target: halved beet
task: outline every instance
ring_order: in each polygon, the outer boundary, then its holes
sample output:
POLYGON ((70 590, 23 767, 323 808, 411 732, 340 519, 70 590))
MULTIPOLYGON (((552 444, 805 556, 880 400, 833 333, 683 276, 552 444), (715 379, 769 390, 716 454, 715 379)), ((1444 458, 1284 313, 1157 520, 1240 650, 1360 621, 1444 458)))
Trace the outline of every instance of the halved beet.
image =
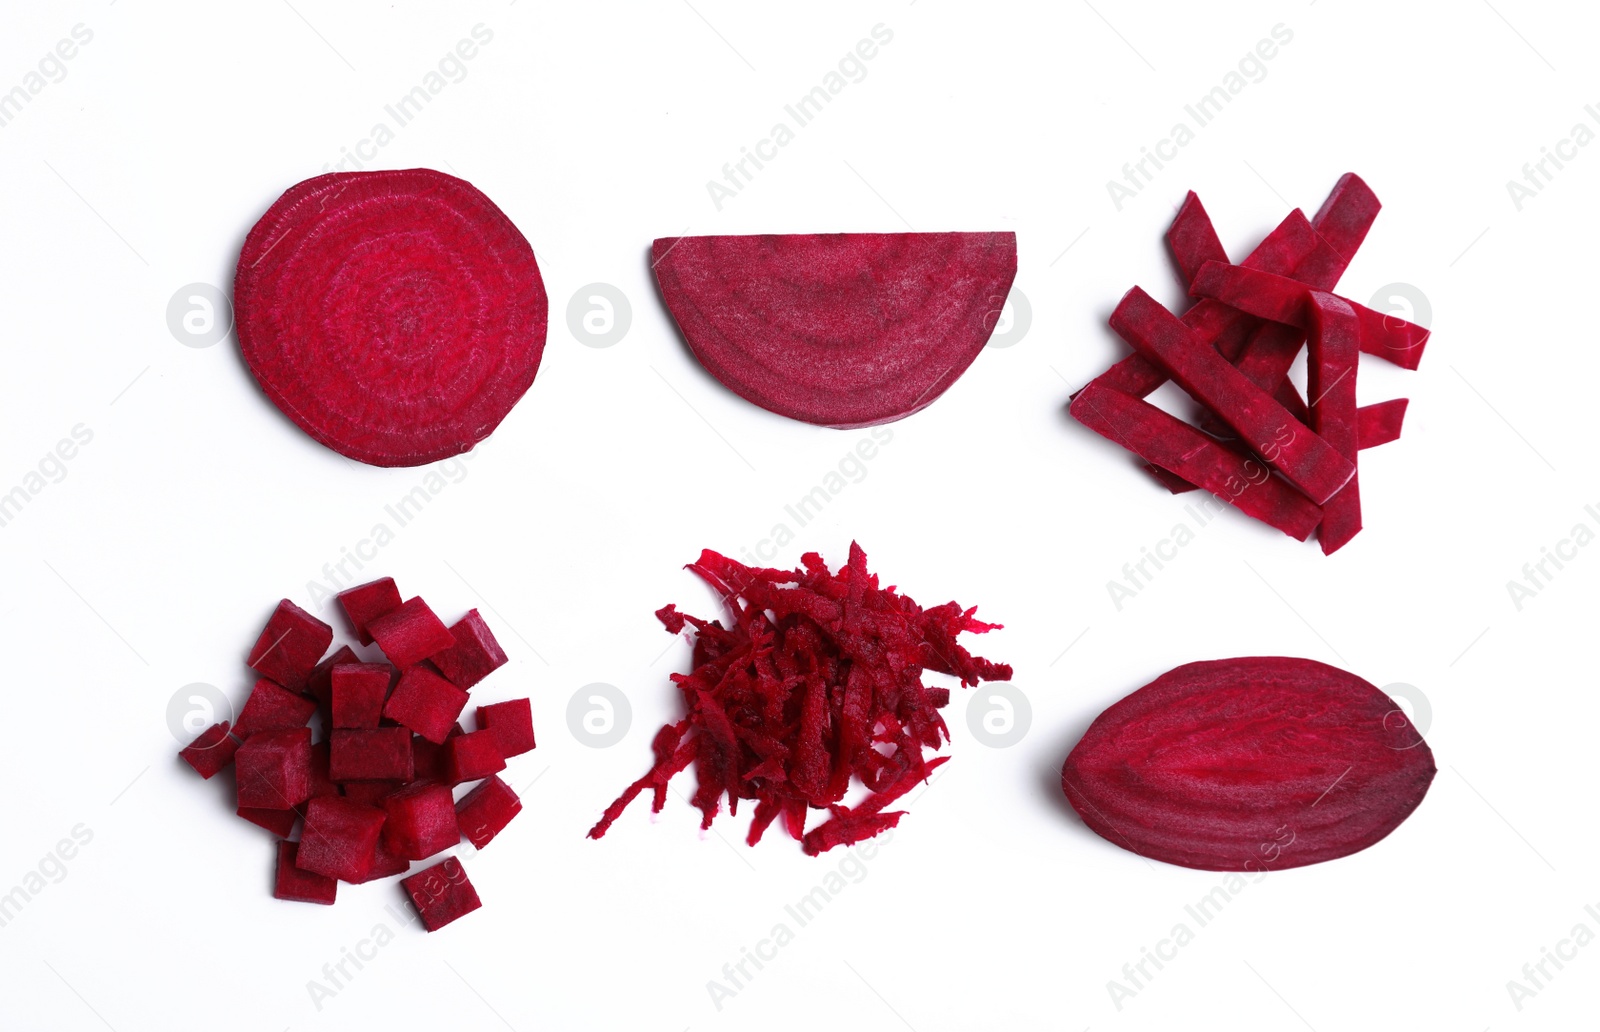
POLYGON ((768 410, 814 424, 843 428, 870 426, 903 418, 929 405, 954 383, 988 342, 1017 271, 1015 233, 948 233, 703 236, 656 239, 651 255, 663 299, 696 357, 714 377, 740 396, 768 410))
POLYGON ((472 185, 434 170, 332 173, 307 180, 286 191, 248 234, 237 269, 233 300, 243 356, 266 394, 290 419, 318 441, 351 458, 381 466, 416 466, 465 452, 491 433, 532 384, 547 336, 547 298, 531 246, 503 212, 472 185))
POLYGON ((1063 764, 1061 788, 1090 829, 1116 845, 1153 859, 1202 870, 1263 872, 1323 862, 1364 850, 1394 831, 1421 803, 1437 770, 1431 750, 1392 699, 1357 675, 1312 660, 1284 657, 1252 657, 1192 663, 1176 668, 1110 706, 1095 719, 1063 764))

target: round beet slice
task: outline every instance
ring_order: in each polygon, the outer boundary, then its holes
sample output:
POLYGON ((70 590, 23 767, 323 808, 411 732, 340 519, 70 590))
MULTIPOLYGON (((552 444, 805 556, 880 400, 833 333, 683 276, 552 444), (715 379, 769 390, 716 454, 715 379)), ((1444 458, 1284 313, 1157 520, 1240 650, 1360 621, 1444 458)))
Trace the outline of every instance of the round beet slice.
POLYGON ((990 338, 1016 273, 1016 245, 1014 233, 951 233, 694 236, 655 240, 652 258, 664 301, 698 360, 726 387, 765 409, 810 423, 841 428, 870 426, 904 418, 933 402, 965 371, 990 338))
POLYGON ((266 394, 289 418, 319 442, 351 458, 379 466, 415 466, 466 452, 492 432, 534 381, 546 339, 547 297, 531 246, 501 210, 472 184, 430 169, 331 173, 301 182, 284 193, 248 234, 236 271, 234 302, 242 355, 266 394))

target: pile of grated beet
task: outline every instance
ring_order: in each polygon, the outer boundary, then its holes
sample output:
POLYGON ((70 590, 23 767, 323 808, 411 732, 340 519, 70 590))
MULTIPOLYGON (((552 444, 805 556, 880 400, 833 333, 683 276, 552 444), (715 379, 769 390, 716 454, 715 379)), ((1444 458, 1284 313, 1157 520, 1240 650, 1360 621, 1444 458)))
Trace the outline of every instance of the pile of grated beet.
POLYGON ((691 801, 703 813, 702 828, 710 828, 725 795, 733 815, 741 798, 756 800, 747 842, 753 846, 777 817, 810 856, 869 838, 897 825, 903 811, 884 811, 949 758, 925 756, 950 739, 939 710, 949 703, 950 689, 923 685, 923 670, 956 676, 963 686, 1012 678, 1012 667, 973 656, 956 642, 959 633, 996 630, 953 601, 927 610, 867 572, 865 553, 852 542, 847 565, 832 573, 817 553, 802 555, 803 570, 751 568, 707 549, 689 568, 723 595, 732 626, 683 614, 670 604, 656 614, 671 634, 693 627, 692 672, 671 676, 683 694, 687 716, 658 730, 654 740, 655 765, 610 805, 588 836, 600 839, 628 805, 647 788, 653 792, 653 812, 663 809, 669 780, 693 764, 698 784, 691 801), (870 793, 854 807, 841 804, 855 779, 870 793), (829 816, 809 831, 805 829, 809 809, 826 809, 829 816))

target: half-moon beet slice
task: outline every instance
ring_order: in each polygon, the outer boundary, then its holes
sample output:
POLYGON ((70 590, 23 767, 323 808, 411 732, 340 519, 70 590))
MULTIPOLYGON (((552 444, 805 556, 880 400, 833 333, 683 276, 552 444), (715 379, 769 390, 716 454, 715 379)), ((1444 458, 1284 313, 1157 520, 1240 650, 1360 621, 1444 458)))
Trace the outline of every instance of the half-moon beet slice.
POLYGON ((662 296, 694 354, 711 374, 737 394, 770 411, 811 423, 840 428, 871 426, 903 418, 929 405, 954 383, 987 344, 1017 271, 1015 233, 947 233, 700 236, 657 239, 651 253, 662 296))
POLYGON ((251 230, 241 251, 233 296, 243 357, 268 397, 312 438, 351 458, 379 466, 416 466, 465 452, 490 434, 533 383, 547 330, 547 297, 531 246, 503 212, 473 185, 434 170, 331 173, 301 182, 284 193, 251 230))

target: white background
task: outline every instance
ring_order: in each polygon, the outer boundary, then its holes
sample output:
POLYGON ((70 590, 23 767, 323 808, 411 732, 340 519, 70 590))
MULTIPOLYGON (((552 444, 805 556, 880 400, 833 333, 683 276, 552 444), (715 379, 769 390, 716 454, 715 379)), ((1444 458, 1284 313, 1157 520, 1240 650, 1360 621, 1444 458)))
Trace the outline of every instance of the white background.
POLYGON ((1600 103, 1589 48, 1599 25, 1577 5, 1240 2, 1221 15, 1190 4, 742 4, 143 3, 9 4, 0 38, 0 90, 16 85, 78 23, 94 37, 0 133, 0 304, 6 332, 0 491, 16 486, 77 423, 94 438, 0 533, 7 710, 0 893, 22 882, 77 824, 94 837, 0 932, 3 1024, 27 1029, 542 1028, 886 1028, 1571 1029, 1595 1012, 1600 945, 1586 946, 1517 1010, 1506 985, 1597 910, 1592 637, 1600 548, 1586 548, 1518 611, 1505 586, 1600 504, 1592 451, 1594 238, 1600 147, 1588 147, 1518 212, 1505 186, 1600 103), (489 442, 369 566, 453 618, 480 606, 513 660, 474 693, 483 701, 531 694, 541 745, 510 769, 527 809, 482 855, 459 849, 486 906, 436 935, 394 922, 395 883, 343 888, 332 909, 270 899, 271 837, 231 815, 224 778, 205 784, 177 761, 166 708, 184 685, 210 682, 241 702, 250 680, 241 660, 278 597, 297 599, 427 473, 353 465, 311 441, 263 400, 229 341, 187 348, 167 328, 168 299, 194 281, 228 288, 241 238, 281 190, 337 161, 480 22, 494 38, 369 167, 435 166, 473 181, 533 242, 551 299, 550 338, 536 384, 489 442), (1016 230, 1032 325, 1013 347, 987 350, 943 399, 911 419, 782 557, 815 547, 837 563, 857 537, 882 576, 929 606, 954 598, 1007 625, 973 648, 1014 665, 1033 720, 1019 745, 992 750, 973 738, 960 690, 949 709, 954 758, 855 882, 718 1011, 706 987, 844 859, 807 857, 778 831, 746 850, 743 815, 705 836, 681 796, 654 822, 639 805, 600 843, 582 837, 604 804, 649 765, 649 737, 678 705, 666 676, 689 657, 650 614, 668 601, 709 616, 713 598, 681 566, 704 548, 749 549, 865 435, 792 423, 742 402, 695 365, 653 293, 645 254, 652 237, 680 234, 907 229, 1016 230), (1296 204, 1311 212, 1348 170, 1365 176, 1386 206, 1340 289, 1362 303, 1393 281, 1425 294, 1436 334, 1417 373, 1364 360, 1360 399, 1412 398, 1403 440, 1362 456, 1366 532, 1334 558, 1229 512, 1118 611, 1105 586, 1185 515, 1117 449, 1063 417, 1067 394, 1125 351, 1103 320, 1131 284, 1179 304, 1160 234, 1187 188, 1199 191, 1236 258, 1296 204), (1253 883, 1202 929, 1184 912, 1223 877, 1146 862, 1088 833, 1058 793, 1061 758, 1099 710, 1177 663, 1253 653, 1310 656, 1425 696, 1439 773, 1423 806, 1392 837, 1362 854, 1253 883), (1120 213, 1104 187, 1282 22, 1293 42, 1120 213), (894 34, 865 70, 720 212, 705 189, 880 22, 894 34), (572 693, 592 681, 617 685, 632 701, 631 731, 609 750, 580 745, 564 718, 572 693), (591 282, 613 283, 632 303, 632 328, 613 348, 583 347, 566 326, 567 302, 591 282), (1119 1011, 1106 985, 1182 922, 1195 937, 1119 1011), (395 935, 318 1011, 306 985, 383 922, 395 935))

